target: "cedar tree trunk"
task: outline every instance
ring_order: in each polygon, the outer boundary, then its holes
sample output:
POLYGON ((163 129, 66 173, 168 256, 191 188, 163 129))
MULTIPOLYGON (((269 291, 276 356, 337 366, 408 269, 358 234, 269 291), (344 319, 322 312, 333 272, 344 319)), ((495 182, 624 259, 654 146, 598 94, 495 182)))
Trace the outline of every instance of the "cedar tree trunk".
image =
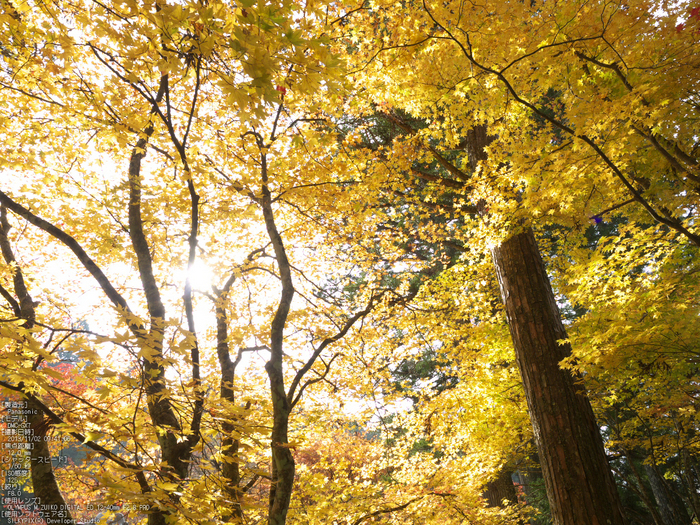
MULTIPOLYGON (((532 230, 528 228, 506 240, 491 251, 526 396, 529 414, 532 422, 553 521, 557 525, 625 525, 622 507, 607 459, 597 423, 580 378, 560 368, 559 364, 571 351, 552 289, 532 230)), ((485 125, 478 125, 467 132, 466 145, 470 167, 474 170, 488 157, 485 148, 493 139, 485 125)), ((482 216, 486 213, 484 206, 479 205, 482 216)))
POLYGON ((616 487, 608 463, 597 423, 580 378, 558 365, 571 351, 555 299, 533 232, 529 228, 506 240, 492 252, 494 262, 533 426, 553 520, 556 525, 624 525, 625 521, 616 487))

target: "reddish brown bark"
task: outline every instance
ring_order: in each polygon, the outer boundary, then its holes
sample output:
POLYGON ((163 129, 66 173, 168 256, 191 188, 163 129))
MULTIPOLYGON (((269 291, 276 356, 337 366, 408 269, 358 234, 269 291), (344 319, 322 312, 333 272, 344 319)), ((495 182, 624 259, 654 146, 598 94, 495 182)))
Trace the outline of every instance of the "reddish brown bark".
MULTIPOLYGON (((598 425, 580 378, 561 368, 560 363, 571 351, 552 289, 532 229, 528 228, 503 242, 492 254, 533 427, 553 520, 556 525, 622 525, 626 523, 613 477, 609 467, 598 425)), ((487 160, 486 146, 493 140, 485 125, 478 125, 468 131, 465 141, 470 166, 474 171, 481 162, 487 160)), ((479 211, 483 216, 487 211, 480 205, 479 211)))
POLYGON ((503 242, 492 252, 533 426, 554 523, 561 525, 624 525, 625 521, 614 481, 608 464, 598 426, 580 378, 561 368, 560 363, 571 351, 554 296, 532 229, 526 229, 503 242))

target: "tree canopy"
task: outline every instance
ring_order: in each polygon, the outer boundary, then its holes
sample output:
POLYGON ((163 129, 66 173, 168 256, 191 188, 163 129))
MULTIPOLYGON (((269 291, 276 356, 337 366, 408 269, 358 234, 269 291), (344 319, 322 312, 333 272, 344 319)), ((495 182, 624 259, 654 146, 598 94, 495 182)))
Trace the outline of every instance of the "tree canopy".
POLYGON ((0 15, 0 388, 4 401, 1 453, 4 512, 9 522, 72 525, 96 520, 110 523, 425 524, 692 524, 700 515, 698 373, 700 137, 700 8, 688 2, 371 1, 348 4, 318 1, 2 0, 0 15))

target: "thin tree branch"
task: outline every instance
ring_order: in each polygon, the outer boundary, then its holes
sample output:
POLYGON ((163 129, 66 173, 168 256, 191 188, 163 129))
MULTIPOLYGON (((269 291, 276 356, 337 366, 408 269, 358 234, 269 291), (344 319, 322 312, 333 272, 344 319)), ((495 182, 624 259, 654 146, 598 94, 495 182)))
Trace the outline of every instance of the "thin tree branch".
POLYGON ((353 525, 359 525, 364 522, 370 519, 383 514, 388 514, 405 509, 415 502, 421 500, 426 496, 419 496, 414 498, 403 504, 393 507, 385 509, 381 509, 370 513, 363 516, 354 522, 353 525))
POLYGON ((303 377, 312 367, 325 348, 329 345, 343 338, 357 321, 367 316, 373 309, 376 304, 383 296, 385 292, 380 292, 372 295, 366 307, 362 310, 356 313, 345 322, 343 326, 335 335, 325 338, 321 343, 314 351, 312 355, 307 361, 305 365, 297 372, 291 384, 287 394, 287 398, 292 407, 296 405, 300 399, 303 389, 295 396, 295 392, 303 377))

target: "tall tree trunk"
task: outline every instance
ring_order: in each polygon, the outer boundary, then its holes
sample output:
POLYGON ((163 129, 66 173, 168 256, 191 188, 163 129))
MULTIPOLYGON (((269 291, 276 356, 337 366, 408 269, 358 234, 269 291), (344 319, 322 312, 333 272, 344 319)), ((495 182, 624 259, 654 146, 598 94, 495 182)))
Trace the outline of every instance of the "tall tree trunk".
POLYGON ((273 423, 271 435, 271 450, 272 460, 268 525, 285 525, 294 484, 295 470, 295 460, 289 447, 288 432, 289 422, 292 406, 285 389, 283 366, 283 358, 284 330, 295 291, 291 274, 291 268, 283 241, 275 222, 272 206, 272 198, 268 185, 267 158, 261 137, 257 134, 261 155, 262 195, 261 204, 267 232, 273 247, 282 285, 279 303, 270 327, 270 358, 265 367, 270 383, 270 390, 273 412, 273 423))
MULTIPOLYGON (((532 230, 528 228, 506 240, 491 252, 494 262, 533 426, 553 520, 556 525, 623 525, 625 521, 619 496, 608 464, 599 430, 588 398, 579 378, 560 368, 559 363, 572 352, 569 343, 559 344, 567 337, 550 283, 532 230)), ((466 145, 470 166, 473 170, 488 157, 485 148, 492 140, 485 125, 478 125, 467 132, 466 145)))
POLYGON ((571 353, 570 344, 561 342, 567 338, 551 286, 532 231, 528 228, 508 239, 492 251, 493 258, 530 413, 554 523, 561 525, 623 525, 625 521, 616 487, 608 464, 599 430, 590 404, 579 378, 560 368, 559 363, 571 353))
MULTIPOLYGON (((223 434, 222 445, 222 472, 226 485, 224 489, 231 500, 231 507, 225 510, 223 517, 224 522, 236 522, 241 520, 243 516, 241 504, 240 470, 238 454, 240 442, 236 435, 236 424, 232 416, 226 415, 222 427, 223 434)), ((228 336, 228 318, 225 306, 225 299, 233 279, 229 279, 223 292, 218 293, 216 308, 217 330, 217 352, 221 371, 220 390, 220 398, 233 406, 235 402, 235 393, 233 388, 235 369, 239 359, 235 362, 230 359, 228 336)))
MULTIPOLYGON (((222 442, 221 446, 222 462, 221 472, 225 482, 224 489, 229 498, 231 506, 222 512, 222 520, 227 523, 244 523, 244 516, 242 503, 243 495, 260 479, 257 475, 244 486, 241 485, 241 474, 239 452, 241 444, 239 434, 240 421, 244 416, 225 414, 222 426, 222 442)), ((236 400, 234 387, 235 371, 241 360, 243 349, 239 350, 235 360, 231 360, 229 344, 228 325, 228 312, 226 305, 229 292, 236 278, 236 272, 233 272, 225 284, 222 290, 214 289, 216 295, 215 306, 217 325, 217 353, 221 372, 220 389, 220 398, 224 401, 223 406, 224 410, 235 405, 236 400)), ((250 408, 251 404, 249 400, 245 406, 246 410, 250 408)))
MULTIPOLYGON (((535 435, 553 520, 556 525, 625 525, 622 507, 607 459, 597 423, 580 378, 560 368, 559 363, 572 352, 561 319, 554 295, 532 229, 526 228, 491 251, 496 270, 535 435)), ((486 125, 476 125, 467 132, 464 142, 471 170, 475 171, 488 157, 486 148, 492 140, 486 125)), ((454 179, 447 179, 450 187, 462 183, 464 193, 469 193, 469 176, 430 146, 426 146, 436 160, 454 179)), ((409 134, 416 134, 411 128, 394 115, 388 115, 389 119, 409 134)), ((488 211, 482 200, 472 210, 484 217, 488 211)))

